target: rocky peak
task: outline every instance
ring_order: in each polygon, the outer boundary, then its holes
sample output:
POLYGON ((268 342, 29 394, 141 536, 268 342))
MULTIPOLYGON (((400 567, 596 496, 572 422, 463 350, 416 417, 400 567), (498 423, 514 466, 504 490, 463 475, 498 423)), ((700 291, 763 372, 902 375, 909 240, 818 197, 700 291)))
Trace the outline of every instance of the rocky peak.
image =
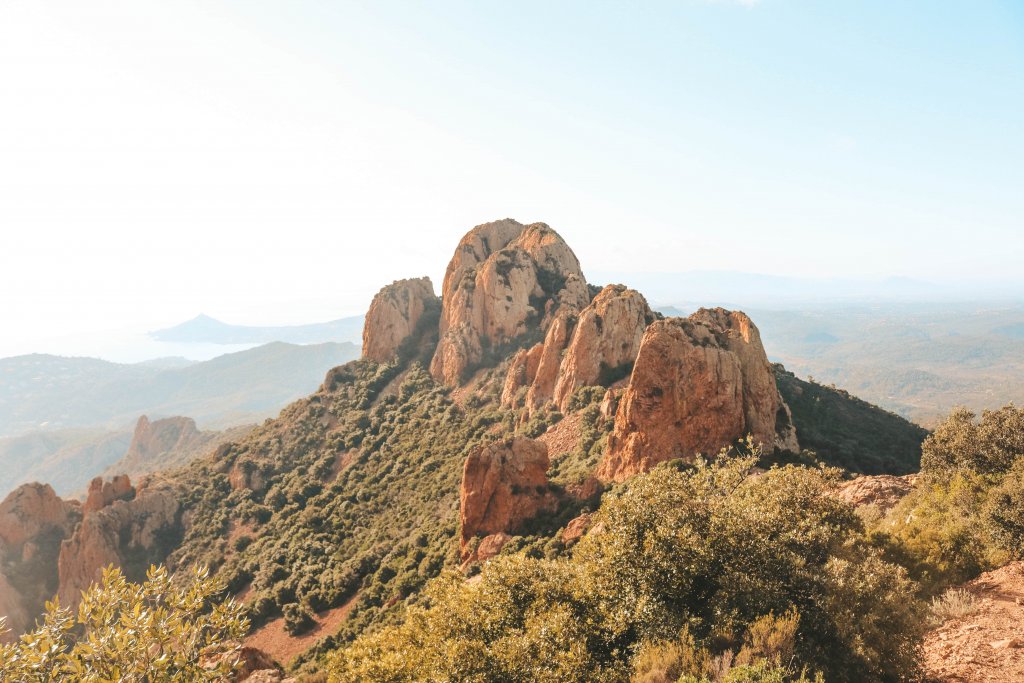
POLYGON ((24 545, 45 532, 55 528, 67 533, 80 515, 77 505, 66 501, 58 497, 50 485, 38 483, 29 483, 21 486, 10 493, 0 504, 0 546, 9 551, 16 549, 19 553, 24 545))
MULTIPOLYGON (((135 489, 132 485, 127 475, 117 475, 108 481, 104 481, 103 477, 96 477, 90 483, 86 501, 83 507, 83 513, 88 514, 103 509, 118 500, 127 500, 133 498, 135 494, 135 489)), ((144 417, 139 421, 147 419, 144 417)))
POLYGON ((399 280, 382 288, 374 297, 365 318, 363 333, 363 357, 381 363, 389 361, 394 357, 403 341, 415 333, 418 325, 425 312, 436 309, 438 302, 429 277, 399 280))
POLYGON ((560 367, 558 380, 554 390, 554 400, 563 411, 577 388, 590 385, 603 385, 628 376, 639 350, 644 331, 657 317, 639 292, 620 285, 607 285, 580 314, 560 367))
POLYGON ((440 340, 431 364, 431 373, 436 380, 452 386, 459 384, 468 372, 484 360, 485 350, 501 346, 522 338, 529 332, 544 334, 557 316, 580 311, 589 303, 590 293, 575 255, 559 235, 544 223, 525 225, 509 219, 477 226, 461 240, 447 268, 443 286, 440 340))
POLYGON ((576 315, 567 311, 556 318, 549 327, 543 343, 530 350, 527 360, 537 358, 536 368, 527 365, 524 373, 522 360, 517 356, 509 366, 501 402, 507 407, 516 407, 521 387, 528 387, 524 400, 528 416, 552 401, 564 412, 576 388, 588 385, 606 385, 627 377, 637 354, 644 329, 657 317, 640 293, 620 285, 609 285, 600 291, 591 303, 576 315))
POLYGON ((795 451, 797 447, 788 412, 779 394, 756 327, 744 313, 702 309, 687 318, 671 318, 653 322, 644 333, 629 383, 620 401, 606 456, 597 473, 604 480, 619 481, 675 457, 693 458, 697 453, 713 454, 750 434, 767 449, 782 448, 795 451))
POLYGON ((144 414, 137 422, 130 445, 125 455, 115 466, 108 469, 106 474, 121 474, 128 473, 134 475, 150 471, 157 467, 163 467, 168 454, 194 451, 206 444, 208 436, 199 431, 194 420, 188 417, 176 416, 152 421, 144 414))
POLYGON ((466 459, 460 492, 461 552, 464 560, 470 557, 469 546, 474 537, 516 532, 524 522, 543 511, 554 510, 558 500, 549 489, 546 472, 549 466, 547 446, 542 442, 526 438, 515 438, 478 448, 466 459))

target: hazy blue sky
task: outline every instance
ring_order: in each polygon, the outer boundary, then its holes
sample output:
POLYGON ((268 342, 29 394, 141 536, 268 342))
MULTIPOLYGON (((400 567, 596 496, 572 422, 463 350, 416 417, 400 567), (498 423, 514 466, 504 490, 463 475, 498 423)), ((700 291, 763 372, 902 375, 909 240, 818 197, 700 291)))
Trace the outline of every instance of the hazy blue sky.
POLYGON ((1021 280, 1024 233, 1024 2, 724 2, 380 2, 176 0, 71 1, 4 0, 0 8, 0 355, 57 347, 49 339, 63 332, 159 328, 202 312, 237 323, 304 323, 361 312, 377 287, 401 276, 440 275, 459 237, 474 224, 501 217, 548 222, 574 246, 586 272, 729 270, 808 276, 1021 280))

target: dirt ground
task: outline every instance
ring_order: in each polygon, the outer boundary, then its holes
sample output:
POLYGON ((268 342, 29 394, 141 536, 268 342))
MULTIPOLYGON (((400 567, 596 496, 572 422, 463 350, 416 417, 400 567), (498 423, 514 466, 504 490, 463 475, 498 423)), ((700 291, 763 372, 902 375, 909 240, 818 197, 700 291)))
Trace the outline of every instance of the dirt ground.
POLYGON ((284 631, 284 618, 274 619, 256 630, 245 639, 244 644, 259 649, 273 657, 277 662, 286 667, 294 657, 313 646, 317 640, 328 635, 334 634, 348 615, 355 603, 357 596, 345 604, 318 614, 316 618, 317 624, 308 632, 297 637, 291 636, 284 631))
POLYGON ((1016 562, 985 574, 963 586, 976 597, 976 610, 962 617, 950 619, 926 635, 924 648, 925 670, 929 681, 947 683, 980 682, 1007 683, 1024 681, 1024 568, 1024 562, 1016 562))

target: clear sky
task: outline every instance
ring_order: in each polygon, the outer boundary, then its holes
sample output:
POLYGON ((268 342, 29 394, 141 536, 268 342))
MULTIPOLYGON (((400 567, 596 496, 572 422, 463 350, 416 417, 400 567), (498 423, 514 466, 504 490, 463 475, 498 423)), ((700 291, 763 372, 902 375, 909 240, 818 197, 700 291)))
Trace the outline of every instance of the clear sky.
POLYGON ((436 284, 459 237, 475 224, 506 216, 549 223, 570 242, 587 272, 726 270, 814 277, 908 277, 939 282, 1021 280, 1024 243, 1024 2, 800 2, 783 0, 635 2, 416 2, 293 0, 3 0, 0 4, 0 356, 53 347, 42 342, 60 334, 162 327, 203 312, 233 323, 287 324, 331 319, 362 312, 376 288, 398 277, 432 275, 436 284))

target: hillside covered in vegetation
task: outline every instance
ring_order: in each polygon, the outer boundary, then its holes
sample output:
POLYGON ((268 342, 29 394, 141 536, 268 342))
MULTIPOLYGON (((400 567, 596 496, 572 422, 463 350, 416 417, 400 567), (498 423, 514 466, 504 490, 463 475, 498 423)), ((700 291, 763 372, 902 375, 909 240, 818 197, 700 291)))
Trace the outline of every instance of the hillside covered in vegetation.
MULTIPOLYGON (((276 653, 294 673, 367 681, 688 680, 898 680, 913 672, 921 606, 902 597, 918 590, 890 547, 867 537, 863 520, 832 494, 847 472, 912 472, 919 459, 923 430, 837 390, 806 383, 769 364, 754 323, 742 313, 711 308, 680 319, 653 313, 640 293, 622 286, 588 286, 570 249, 550 227, 504 221, 478 226, 462 240, 447 271, 440 302, 427 279, 400 281, 381 289, 365 319, 364 358, 330 370, 319 389, 245 435, 176 470, 159 474, 57 515, 56 528, 73 530, 60 547, 57 577, 42 571, 68 601, 109 563, 119 565, 128 581, 143 582, 150 564, 208 566, 242 604, 256 632, 304 645, 276 653), (791 463, 750 479, 754 462, 791 463)), ((22 545, 6 543, 6 572, 24 571, 22 545)))

